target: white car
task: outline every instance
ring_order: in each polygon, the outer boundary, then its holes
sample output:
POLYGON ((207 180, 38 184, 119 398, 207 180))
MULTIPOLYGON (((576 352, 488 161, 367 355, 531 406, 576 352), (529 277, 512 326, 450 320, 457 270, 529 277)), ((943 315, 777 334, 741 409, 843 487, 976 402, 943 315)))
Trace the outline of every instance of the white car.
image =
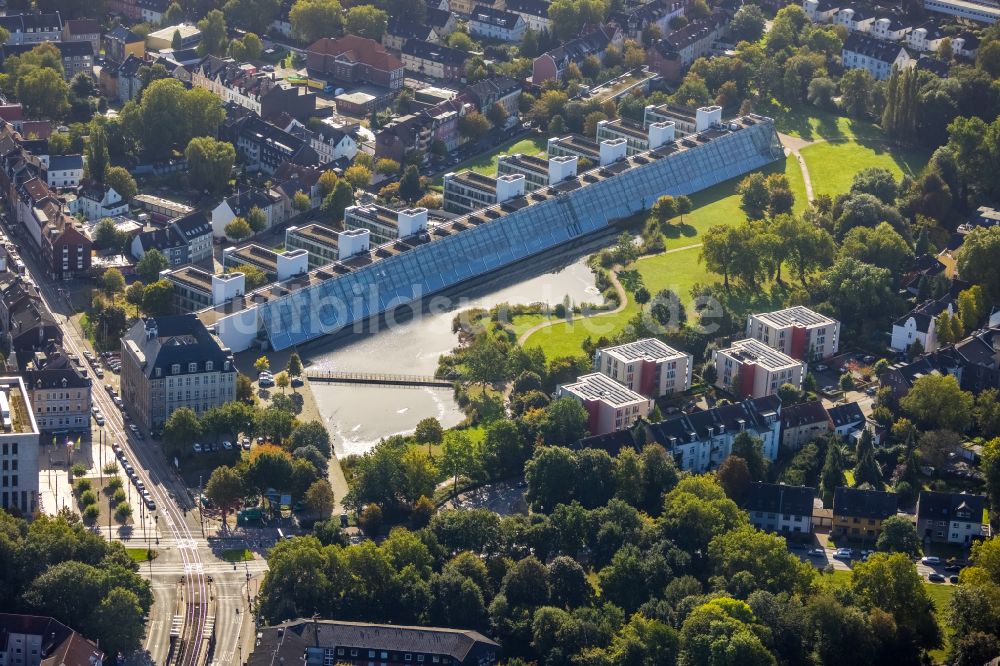
POLYGON ((920 563, 926 566, 936 566, 940 565, 941 561, 939 557, 935 556, 926 556, 921 558, 920 563))
POLYGON ((848 560, 852 559, 852 553, 851 549, 847 548, 838 548, 833 555, 833 558, 841 560, 848 560))

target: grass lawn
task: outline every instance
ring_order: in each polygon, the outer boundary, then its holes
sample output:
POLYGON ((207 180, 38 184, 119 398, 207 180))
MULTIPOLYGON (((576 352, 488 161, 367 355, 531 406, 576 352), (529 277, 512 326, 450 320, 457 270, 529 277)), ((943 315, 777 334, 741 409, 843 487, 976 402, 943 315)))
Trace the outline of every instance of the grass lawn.
POLYGON ((147 562, 150 558, 149 557, 150 551, 152 554, 152 559, 156 559, 158 555, 157 551, 144 548, 127 548, 126 550, 130 558, 137 563, 147 562))
POLYGON ((253 554, 249 549, 243 548, 235 548, 222 551, 221 556, 225 561, 233 563, 238 562, 249 561, 253 559, 253 554))
POLYGON ((762 109, 758 113, 774 118, 776 127, 779 132, 811 141, 822 139, 830 140, 855 138, 860 139, 884 139, 881 130, 875 125, 866 121, 844 117, 806 104, 789 107, 782 107, 776 104, 762 109))
POLYGON ((815 194, 827 194, 833 196, 847 191, 855 174, 862 169, 869 167, 883 167, 894 173, 897 179, 904 175, 914 176, 927 162, 929 155, 927 151, 902 149, 875 142, 870 143, 847 140, 833 143, 820 143, 802 148, 801 153, 807 165, 815 194))
MULTIPOLYGON (((484 175, 492 176, 496 174, 497 163, 499 155, 519 153, 527 155, 535 155, 546 152, 547 146, 546 138, 536 135, 532 135, 522 139, 502 144, 492 151, 460 163, 448 170, 456 172, 468 169, 484 175)), ((434 182, 440 184, 442 176, 435 178, 434 182)))
POLYGON ((527 330, 536 325, 551 318, 552 317, 540 314, 528 314, 526 315, 520 315, 512 317, 509 327, 514 333, 518 337, 527 330))

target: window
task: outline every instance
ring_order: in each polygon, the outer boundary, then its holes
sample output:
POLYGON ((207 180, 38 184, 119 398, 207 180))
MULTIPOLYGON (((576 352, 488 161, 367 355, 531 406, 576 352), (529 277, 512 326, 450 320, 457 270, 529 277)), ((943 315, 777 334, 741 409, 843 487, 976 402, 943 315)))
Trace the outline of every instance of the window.
POLYGON ((171 374, 179 374, 180 372, 180 364, 174 363, 176 364, 172 364, 171 369, 171 374))

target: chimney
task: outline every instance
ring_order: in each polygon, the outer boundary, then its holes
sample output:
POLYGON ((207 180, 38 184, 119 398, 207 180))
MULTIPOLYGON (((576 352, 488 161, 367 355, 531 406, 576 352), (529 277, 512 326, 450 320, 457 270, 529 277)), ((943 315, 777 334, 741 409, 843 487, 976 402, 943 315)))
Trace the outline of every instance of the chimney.
POLYGON ((722 107, 718 106, 699 107, 696 112, 696 132, 700 133, 714 126, 721 124, 722 107))
POLYGON ((669 142, 673 141, 675 137, 675 123, 672 121, 664 121, 650 124, 648 128, 649 148, 651 150, 658 148, 669 142))
POLYGON ((578 167, 578 156, 559 156, 548 159, 548 183, 550 186, 576 176, 578 167))
POLYGON ((368 251, 370 247, 370 231, 367 229, 349 229, 338 234, 338 259, 343 260, 355 255, 368 251))
POLYGON ((497 203, 502 203, 508 200, 524 195, 526 181, 523 174, 509 174, 497 177, 496 186, 497 203))
POLYGON ((428 225, 428 209, 421 207, 401 210, 397 212, 397 216, 398 238, 405 238, 426 230, 428 225))
POLYGON ((600 166, 606 166, 626 158, 627 142, 623 137, 614 139, 604 140, 600 142, 600 166))

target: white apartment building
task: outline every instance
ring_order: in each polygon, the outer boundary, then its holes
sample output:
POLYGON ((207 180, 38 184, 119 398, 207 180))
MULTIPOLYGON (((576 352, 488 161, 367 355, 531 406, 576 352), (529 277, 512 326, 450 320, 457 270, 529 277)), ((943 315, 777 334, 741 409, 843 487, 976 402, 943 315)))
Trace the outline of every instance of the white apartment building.
POLYGON ((953 16, 972 21, 991 25, 1000 19, 1000 8, 995 5, 967 0, 924 0, 924 9, 931 12, 953 16))
POLYGON ((648 338, 634 342, 600 349, 595 354, 594 366, 597 371, 613 379, 629 389, 653 398, 677 392, 682 392, 690 388, 692 379, 693 355, 677 351, 655 338, 648 338))
POLYGON ((794 358, 807 361, 828 358, 836 354, 839 348, 840 322, 802 306, 793 306, 788 308, 774 312, 749 315, 747 319, 746 336, 760 341, 794 358))
POLYGON ((456 173, 448 173, 444 175, 443 207, 446 211, 460 214, 469 213, 524 195, 526 190, 526 178, 520 174, 503 175, 495 178, 467 170, 456 173))
POLYGON ((639 418, 647 418, 652 404, 651 400, 625 387, 601 373, 593 373, 576 378, 576 382, 558 386, 556 393, 557 397, 572 397, 580 402, 588 414, 588 432, 592 435, 601 435, 630 428, 639 418))
POLYGON ((853 31, 844 43, 842 51, 842 61, 845 69, 865 69, 877 80, 884 80, 888 79, 893 68, 903 69, 912 65, 915 61, 901 45, 895 42, 885 41, 857 33, 853 31))
POLYGON ((805 364, 753 338, 736 341, 728 348, 713 351, 713 360, 717 369, 716 387, 733 392, 740 396, 758 398, 775 394, 780 386, 787 383, 800 389, 805 372, 805 364))
POLYGON ((890 348, 899 352, 907 351, 914 343, 919 342, 922 349, 927 352, 935 351, 939 346, 936 327, 936 320, 944 311, 954 315, 955 310, 951 296, 947 294, 939 299, 926 301, 917 307, 893 322, 890 341, 890 348))
POLYGON ((0 381, 0 507, 6 510, 16 510, 25 515, 31 515, 38 507, 39 475, 38 467, 39 447, 39 431, 23 380, 19 377, 2 377, 0 381))
POLYGON ((767 396, 696 412, 675 414, 660 422, 648 426, 648 441, 659 443, 674 456, 679 468, 685 471, 701 473, 717 468, 731 453, 734 440, 743 431, 761 440, 763 456, 772 462, 776 459, 780 448, 781 402, 776 396, 767 396))

